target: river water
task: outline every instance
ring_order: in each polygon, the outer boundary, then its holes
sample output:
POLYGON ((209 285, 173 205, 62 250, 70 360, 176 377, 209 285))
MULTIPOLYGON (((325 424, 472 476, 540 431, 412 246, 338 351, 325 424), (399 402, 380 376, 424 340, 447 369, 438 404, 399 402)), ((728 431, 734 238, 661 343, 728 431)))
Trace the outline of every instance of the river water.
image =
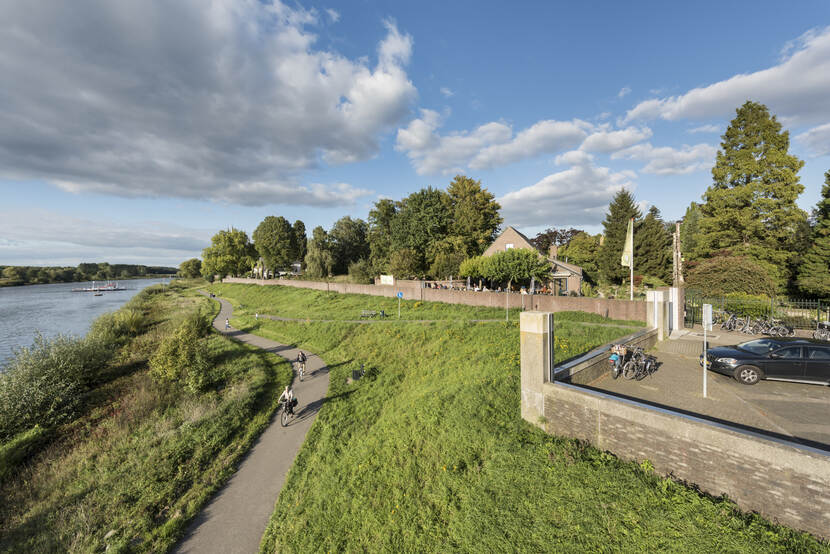
POLYGON ((93 321, 103 313, 115 311, 144 288, 151 285, 170 281, 166 279, 140 279, 119 281, 119 285, 129 290, 106 292, 100 297, 88 292, 72 292, 72 288, 85 288, 92 283, 67 283, 10 287, 0 287, 0 372, 12 357, 13 349, 23 346, 31 346, 37 330, 46 337, 53 337, 59 334, 82 336, 88 332, 93 321))

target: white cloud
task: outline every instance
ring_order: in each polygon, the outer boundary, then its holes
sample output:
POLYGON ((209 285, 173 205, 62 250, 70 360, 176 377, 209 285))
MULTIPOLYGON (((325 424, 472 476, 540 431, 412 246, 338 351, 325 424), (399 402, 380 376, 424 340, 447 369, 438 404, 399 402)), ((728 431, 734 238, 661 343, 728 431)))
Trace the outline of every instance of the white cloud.
POLYGON ((639 127, 641 128, 630 127, 619 130, 610 130, 610 125, 602 125, 599 130, 593 133, 586 138, 580 147, 581 150, 593 152, 608 153, 622 149, 637 143, 648 138, 652 135, 652 131, 647 127, 639 127))
POLYGON ((41 179, 73 191, 93 191, 124 196, 166 196, 213 199, 239 203, 299 202, 311 205, 337 205, 365 192, 343 186, 301 185, 303 172, 324 162, 335 164, 367 159, 378 153, 380 135, 394 128, 408 112, 417 92, 404 70, 412 54, 412 39, 387 20, 374 65, 365 57, 354 60, 315 47, 316 36, 307 28, 318 23, 318 12, 252 0, 217 0, 207 5, 201 1, 114 3, 103 0, 78 0, 69 4, 1 3, 0 12, 5 31, 0 34, 0 178, 19 180, 41 179), (76 23, 95 19, 95 26, 76 23))
POLYGON ((693 134, 700 133, 716 133, 721 131, 722 127, 717 125, 711 124, 706 124, 708 125, 703 125, 687 130, 687 133, 693 134))
POLYGON ((813 128, 795 137, 798 141, 805 145, 813 155, 818 156, 830 155, 830 122, 813 128))
POLYGON ((632 89, 629 87, 625 86, 618 92, 617 96, 618 98, 622 98, 629 94, 630 93, 632 89))
POLYGON ((707 144, 700 144, 692 146, 685 145, 679 149, 668 147, 654 147, 649 142, 632 146, 624 150, 616 152, 611 155, 611 159, 630 159, 647 162, 641 171, 645 173, 660 175, 673 175, 686 174, 702 170, 710 170, 713 166, 717 148, 707 144))
POLYGON ((625 121, 659 118, 667 120, 690 119, 704 119, 729 116, 747 100, 762 102, 775 114, 793 125, 815 123, 827 120, 830 109, 830 26, 823 29, 812 30, 799 37, 795 44, 785 47, 786 57, 778 64, 767 69, 748 74, 740 74, 708 86, 694 89, 682 95, 644 101, 627 112, 625 121))
POLYGON ((441 94, 448 98, 452 97, 455 93, 450 89, 447 87, 441 87, 440 90, 441 94))
POLYGON ((337 23, 340 19, 340 14, 337 10, 329 8, 328 7, 325 11, 331 22, 332 23, 337 23))
POLYGON ((595 166, 592 156, 582 151, 571 151, 557 157, 557 164, 572 164, 568 169, 549 175, 533 185, 509 193, 498 199, 501 206, 505 224, 522 227, 543 226, 588 226, 600 224, 609 204, 615 194, 623 188, 632 190, 635 186, 630 172, 613 172, 610 168, 595 166))
POLYGON ((504 165, 546 153, 552 153, 573 147, 587 135, 585 130, 593 127, 588 123, 576 119, 568 122, 548 120, 538 122, 514 135, 512 127, 503 122, 490 122, 471 130, 442 135, 437 131, 444 121, 437 111, 422 109, 420 118, 413 119, 406 128, 399 129, 395 148, 407 154, 418 174, 449 174, 461 171, 465 168, 484 169, 504 165))

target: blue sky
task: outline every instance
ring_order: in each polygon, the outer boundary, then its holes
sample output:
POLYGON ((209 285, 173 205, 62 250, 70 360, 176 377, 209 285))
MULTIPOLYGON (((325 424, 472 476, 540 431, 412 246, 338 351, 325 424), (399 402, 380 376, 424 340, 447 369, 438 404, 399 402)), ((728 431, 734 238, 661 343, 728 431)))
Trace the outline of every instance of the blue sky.
POLYGON ((779 2, 635 2, 343 2, 288 4, 239 0, 115 3, 104 0, 79 0, 54 3, 0 2, 0 181, 0 264, 71 265, 86 261, 175 265, 200 253, 216 230, 233 226, 251 233, 267 214, 327 227, 344 215, 364 218, 378 197, 399 199, 427 185, 444 188, 457 172, 479 179, 501 202, 505 222, 531 235, 547 227, 577 227, 598 233, 609 200, 620 187, 630 188, 644 208, 654 203, 668 220, 678 218, 705 191, 720 137, 738 107, 749 98, 766 104, 790 132, 791 152, 803 159, 801 207, 809 211, 818 201, 824 172, 830 168, 830 2, 803 1, 786 8, 779 2))

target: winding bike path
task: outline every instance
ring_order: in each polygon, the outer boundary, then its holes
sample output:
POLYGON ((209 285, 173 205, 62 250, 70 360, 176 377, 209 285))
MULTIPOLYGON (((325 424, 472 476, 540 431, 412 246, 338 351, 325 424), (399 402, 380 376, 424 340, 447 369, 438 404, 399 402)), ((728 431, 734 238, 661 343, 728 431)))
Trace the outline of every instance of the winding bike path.
MULTIPOLYGON (((296 378, 293 384, 295 394, 299 401, 297 416, 287 427, 282 427, 276 417, 262 433, 225 486, 214 496, 190 525, 185 535, 173 551, 181 553, 256 553, 277 499, 290 468, 324 400, 329 384, 329 370, 318 356, 306 352, 307 356, 305 380, 301 382, 296 378)), ((233 308, 226 300, 217 298, 222 308, 212 324, 221 333, 238 341, 255 346, 291 361, 295 361, 300 350, 258 336, 231 329, 226 331, 224 322, 232 316, 233 308)))

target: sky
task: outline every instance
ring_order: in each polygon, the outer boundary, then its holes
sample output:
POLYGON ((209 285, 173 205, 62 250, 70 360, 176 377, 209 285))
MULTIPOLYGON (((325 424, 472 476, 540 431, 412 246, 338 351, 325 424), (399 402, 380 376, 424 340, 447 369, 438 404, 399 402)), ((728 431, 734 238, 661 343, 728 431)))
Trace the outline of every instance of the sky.
POLYGON ((806 162, 799 176, 805 188, 797 203, 808 212, 816 205, 830 160, 830 2, 811 0, 788 4, 766 0, 692 3, 644 2, 334 1, 321 3, 242 0, 72 0, 45 2, 0 1, 0 265, 76 265, 84 261, 175 266, 201 253, 217 230, 235 227, 251 234, 266 215, 277 215, 327 229, 342 216, 365 218, 378 198, 400 199, 426 186, 444 189, 457 173, 473 177, 497 197, 505 223, 531 236, 549 227, 574 227, 598 233, 610 200, 623 187, 631 191, 644 210, 655 204, 666 220, 677 220, 706 190, 721 136, 738 107, 748 100, 764 103, 790 133, 790 151, 806 162))

